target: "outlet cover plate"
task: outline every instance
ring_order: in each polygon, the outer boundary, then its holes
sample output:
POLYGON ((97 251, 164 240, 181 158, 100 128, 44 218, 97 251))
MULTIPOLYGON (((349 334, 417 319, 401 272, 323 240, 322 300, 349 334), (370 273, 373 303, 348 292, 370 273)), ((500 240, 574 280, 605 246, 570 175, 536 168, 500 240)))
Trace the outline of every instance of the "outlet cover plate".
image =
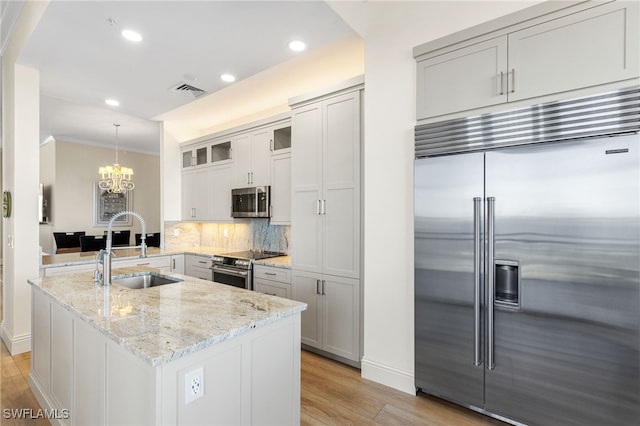
POLYGON ((200 367, 185 374, 184 378, 185 390, 185 404, 189 404, 194 401, 200 398, 204 395, 204 374, 203 367, 200 367))

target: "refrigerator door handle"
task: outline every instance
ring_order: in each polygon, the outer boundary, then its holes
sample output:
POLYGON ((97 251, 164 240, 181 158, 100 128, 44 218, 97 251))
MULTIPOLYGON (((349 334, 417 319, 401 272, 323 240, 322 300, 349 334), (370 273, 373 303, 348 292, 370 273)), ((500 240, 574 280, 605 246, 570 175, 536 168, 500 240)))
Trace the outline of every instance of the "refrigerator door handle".
POLYGON ((487 289, 487 368, 491 370, 495 369, 494 354, 494 315, 495 271, 494 236, 495 204, 495 197, 487 197, 487 267, 486 269, 487 289))
POLYGON ((481 320, 480 297, 481 293, 480 288, 481 272, 481 241, 480 237, 481 221, 481 203, 482 199, 479 197, 474 197, 474 220, 473 224, 474 230, 474 313, 474 366, 480 366, 482 362, 480 334, 481 330, 480 326, 481 320))

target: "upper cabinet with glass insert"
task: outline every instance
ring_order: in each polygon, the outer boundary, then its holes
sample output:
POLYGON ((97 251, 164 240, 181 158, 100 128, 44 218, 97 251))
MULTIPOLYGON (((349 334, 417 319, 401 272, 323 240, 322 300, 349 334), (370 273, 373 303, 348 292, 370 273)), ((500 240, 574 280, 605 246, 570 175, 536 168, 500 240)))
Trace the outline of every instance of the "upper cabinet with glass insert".
POLYGON ((203 166, 207 164, 207 145, 187 148, 182 150, 182 169, 189 168, 199 166, 203 166))
POLYGON ((208 141, 187 147, 182 148, 182 168, 185 169, 196 167, 221 164, 231 160, 231 142, 227 140, 218 140, 214 141, 208 140, 208 141))
POLYGON ((274 127, 271 144, 271 150, 274 154, 277 153, 283 152, 291 149, 291 125, 287 124, 279 127, 274 127))

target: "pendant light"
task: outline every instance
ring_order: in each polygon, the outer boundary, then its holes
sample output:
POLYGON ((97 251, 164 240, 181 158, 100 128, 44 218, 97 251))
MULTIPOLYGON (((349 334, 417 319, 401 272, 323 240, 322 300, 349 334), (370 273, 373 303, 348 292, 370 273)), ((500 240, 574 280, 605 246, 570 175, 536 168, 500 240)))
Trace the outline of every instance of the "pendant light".
POLYGON ((133 190, 135 186, 132 180, 133 172, 131 168, 120 166, 118 163, 118 132, 119 124, 113 124, 115 128, 116 140, 116 151, 115 162, 113 165, 101 166, 99 169, 99 174, 101 175, 101 179, 99 183, 99 188, 106 190, 110 193, 122 193, 128 190, 133 190))

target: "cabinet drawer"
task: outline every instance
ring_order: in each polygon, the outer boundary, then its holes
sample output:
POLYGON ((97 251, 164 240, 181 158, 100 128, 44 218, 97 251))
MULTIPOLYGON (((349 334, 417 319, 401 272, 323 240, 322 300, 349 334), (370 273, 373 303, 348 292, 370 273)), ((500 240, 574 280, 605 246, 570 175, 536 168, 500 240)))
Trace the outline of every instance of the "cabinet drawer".
POLYGON ((209 256, 186 255, 185 258, 185 275, 191 276, 197 278, 208 280, 212 280, 212 272, 209 268, 211 265, 211 261, 209 256))
POLYGON ((112 259, 112 268, 119 268, 137 266, 146 266, 159 269, 166 270, 170 270, 170 256, 160 256, 158 257, 137 258, 131 259, 124 259, 120 260, 112 259))
POLYGON ((291 283, 281 283, 273 281, 265 280, 258 278, 259 279, 254 278, 254 291, 262 293, 267 294, 284 298, 291 299, 291 283))
POLYGON ((291 273, 290 269, 272 267, 261 265, 255 264, 253 271, 254 278, 259 278, 291 284, 291 273))

